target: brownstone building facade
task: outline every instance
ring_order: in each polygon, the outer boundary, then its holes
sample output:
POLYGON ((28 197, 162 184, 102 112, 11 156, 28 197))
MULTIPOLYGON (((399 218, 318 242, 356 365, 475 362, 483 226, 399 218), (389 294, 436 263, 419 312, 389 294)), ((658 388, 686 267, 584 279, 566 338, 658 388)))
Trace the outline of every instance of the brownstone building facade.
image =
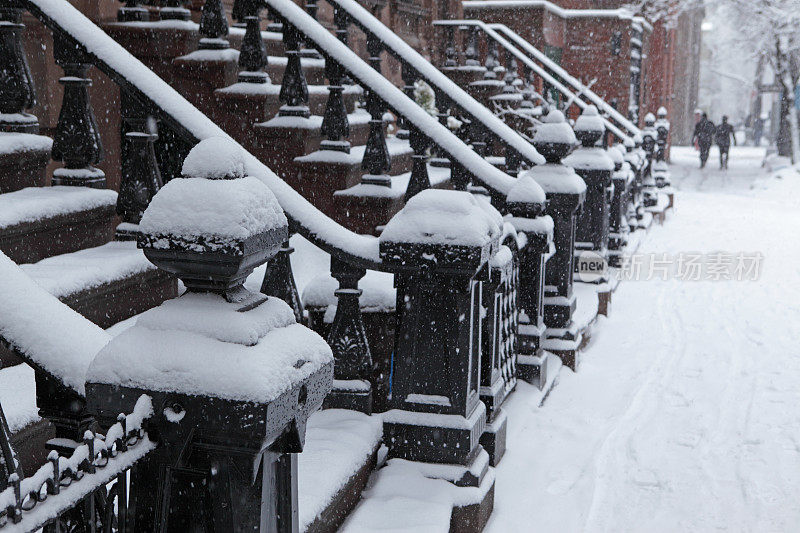
POLYGON ((687 143, 694 125, 693 111, 697 104, 699 62, 701 11, 686 12, 672 20, 647 21, 620 7, 626 2, 615 0, 464 0, 465 18, 478 18, 488 22, 504 23, 525 38, 573 75, 592 88, 597 94, 622 112, 641 122, 647 112, 656 112, 661 105, 667 108, 672 125, 673 142, 687 143))

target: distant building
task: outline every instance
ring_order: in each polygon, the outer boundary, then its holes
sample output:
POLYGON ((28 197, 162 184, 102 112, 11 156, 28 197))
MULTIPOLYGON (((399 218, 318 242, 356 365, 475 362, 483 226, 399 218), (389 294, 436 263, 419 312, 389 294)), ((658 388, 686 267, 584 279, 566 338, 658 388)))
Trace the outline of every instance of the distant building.
POLYGON ((672 125, 672 142, 684 144, 689 142, 694 125, 693 111, 697 106, 700 60, 702 9, 682 14, 668 25, 663 21, 649 22, 621 7, 626 2, 618 0, 464 0, 464 17, 505 24, 524 37, 572 74, 588 84, 596 80, 592 86, 594 92, 639 123, 647 112, 654 112, 661 106, 667 107, 672 125))

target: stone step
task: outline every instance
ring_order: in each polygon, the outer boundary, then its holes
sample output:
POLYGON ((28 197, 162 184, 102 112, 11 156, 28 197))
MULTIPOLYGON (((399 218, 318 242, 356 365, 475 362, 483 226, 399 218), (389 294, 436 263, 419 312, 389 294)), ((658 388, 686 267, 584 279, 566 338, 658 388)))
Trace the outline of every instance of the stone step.
POLYGON ((58 186, 54 187, 31 187, 0 195, 0 250, 17 263, 32 263, 50 257, 105 244, 113 238, 115 225, 115 209, 117 193, 110 190, 77 187, 58 186))
MULTIPOLYGON (((347 189, 360 183, 363 174, 362 163, 366 145, 352 146, 349 153, 329 150, 318 150, 295 159, 298 170, 296 181, 293 185, 302 194, 313 193, 325 195, 332 194, 338 190, 347 189)), ((405 173, 411 170, 413 152, 408 141, 399 139, 395 137, 387 137, 387 145, 391 162, 391 167, 387 174, 393 176, 405 173)))
MULTIPOLYGON (((391 187, 369 184, 358 184, 347 189, 336 191, 333 195, 333 201, 329 212, 323 211, 340 224, 357 233, 370 234, 379 234, 381 228, 404 206, 404 199, 411 173, 407 172, 396 176, 392 176, 391 187)), ((450 169, 428 165, 428 174, 431 188, 450 188, 450 169)), ((325 203, 316 198, 315 204, 325 207, 325 203)))
POLYGON ((0 132, 0 184, 0 193, 6 193, 16 191, 28 187, 43 187, 46 183, 46 167, 50 159, 50 153, 53 140, 45 136, 23 133, 0 132))
MULTIPOLYGON (((19 265, 22 269, 47 291, 100 327, 107 328, 158 305, 167 299, 177 297, 177 280, 163 271, 158 270, 144 256, 133 241, 114 241, 100 246, 48 258, 38 262, 19 265)), ((7 348, 0 346, 0 368, 21 363, 20 359, 7 348)))
MULTIPOLYGON (((292 183, 297 174, 296 158, 318 150, 324 137, 321 132, 322 116, 313 115, 309 118, 295 117, 277 117, 262 123, 254 124, 253 129, 255 134, 250 136, 250 143, 244 146, 286 181, 292 183)), ((368 136, 370 115, 363 111, 358 111, 347 116, 350 123, 350 135, 348 139, 353 147, 365 144, 368 136)))
POLYGON ((137 247, 135 241, 114 241, 103 245, 45 259, 37 263, 21 265, 22 270, 34 279, 38 284, 72 308, 102 328, 107 328, 121 321, 158 305, 167 299, 177 297, 177 279, 165 272, 158 270, 137 247))
MULTIPOLYGON (((252 124, 266 121, 276 116, 282 104, 279 100, 280 84, 271 84, 236 83, 230 86, 215 91, 216 105, 209 116, 225 131, 241 143, 246 144, 252 133, 252 124)), ((313 115, 324 115, 329 93, 327 85, 309 85, 309 108, 313 115)), ((353 113, 358 99, 364 91, 358 86, 353 85, 346 88, 343 94, 343 100, 348 113, 353 113)))
MULTIPOLYGON (((172 63, 173 68, 171 85, 204 113, 213 116, 217 100, 214 91, 237 83, 239 69, 238 64, 239 51, 232 48, 223 50, 197 50, 186 55, 175 58, 172 63)), ((324 85, 324 59, 302 58, 301 63, 308 85, 324 85)), ((287 62, 286 57, 272 56, 269 60, 267 71, 273 84, 280 85, 287 62)))

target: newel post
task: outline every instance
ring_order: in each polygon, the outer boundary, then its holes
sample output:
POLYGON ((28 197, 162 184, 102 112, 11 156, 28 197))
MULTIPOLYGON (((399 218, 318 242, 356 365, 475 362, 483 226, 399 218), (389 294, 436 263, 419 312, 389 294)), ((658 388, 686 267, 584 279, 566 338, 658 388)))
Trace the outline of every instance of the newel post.
POLYGON ((536 166, 527 172, 545 191, 547 198, 546 214, 552 217, 554 224, 554 236, 555 254, 548 260, 545 276, 544 321, 547 328, 544 348, 561 356, 565 363, 575 368, 578 347, 582 337, 573 324, 572 316, 576 308, 576 299, 573 290, 573 266, 577 211, 584 201, 586 193, 586 183, 569 167, 561 162, 577 145, 575 134, 567 123, 561 111, 553 110, 547 115, 534 136, 534 146, 546 159, 546 164, 536 166))
POLYGON ((260 180, 246 175, 242 148, 223 138, 209 138, 196 145, 185 159, 182 178, 173 179, 159 191, 142 217, 138 245, 155 265, 182 279, 188 292, 141 315, 135 325, 103 348, 87 370, 86 399, 102 426, 108 427, 144 393, 151 397, 154 409, 146 431, 159 446, 132 469, 129 513, 121 531, 252 531, 293 533, 298 530, 297 454, 303 450, 307 418, 320 407, 333 382, 333 358, 329 347, 320 336, 297 323, 291 308, 279 299, 247 291, 242 284, 255 267, 274 259, 288 237, 288 223, 271 191, 260 180))
POLYGON ((0 131, 28 133, 38 133, 39 126, 37 117, 25 111, 36 105, 36 96, 32 78, 22 43, 22 33, 24 26, 21 22, 21 9, 5 7, 0 9, 0 131))
POLYGON ((496 212, 490 213, 468 192, 428 189, 411 198, 402 210, 390 220, 380 238, 380 252, 383 262, 394 272, 397 291, 397 315, 390 410, 384 414, 384 433, 390 456, 424 462, 458 465, 457 469, 441 476, 460 486, 481 486, 487 471, 489 458, 478 441, 485 428, 486 409, 479 396, 481 349, 482 285, 489 275, 488 261, 498 248, 502 223, 496 212), (441 204, 449 205, 447 221, 441 220, 441 204))
MULTIPOLYGON (((595 106, 587 106, 580 117, 576 120, 574 127, 575 134, 582 145, 564 160, 564 164, 573 168, 586 184, 586 196, 583 208, 578 218, 576 234, 576 253, 587 251, 593 252, 606 259, 607 255, 609 232, 609 189, 612 184, 612 175, 614 171, 614 163, 605 150, 597 145, 605 133, 605 127, 595 106)), ((601 277, 598 282, 606 280, 601 277)))
POLYGON ((609 227, 608 260, 610 266, 618 267, 622 265, 622 251, 627 244, 630 230, 627 221, 627 207, 626 200, 628 196, 632 173, 630 166, 624 159, 623 155, 624 147, 614 145, 607 150, 614 163, 614 172, 612 176, 613 192, 611 199, 609 214, 609 227))
POLYGON ((545 266, 547 256, 553 243, 554 226, 552 217, 544 214, 546 207, 546 194, 529 174, 523 174, 509 192, 506 199, 506 203, 509 213, 507 219, 518 232, 524 233, 527 243, 519 250, 519 277, 517 301, 519 316, 519 323, 517 333, 517 377, 542 389, 547 381, 547 358, 543 347, 545 335, 544 312, 544 298, 545 266))

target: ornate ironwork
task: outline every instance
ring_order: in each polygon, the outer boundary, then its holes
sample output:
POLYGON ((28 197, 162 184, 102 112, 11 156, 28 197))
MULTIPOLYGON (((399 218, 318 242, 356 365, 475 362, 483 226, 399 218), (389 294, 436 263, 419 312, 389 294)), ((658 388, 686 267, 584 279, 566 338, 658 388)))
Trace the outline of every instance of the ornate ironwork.
POLYGON ((306 118, 310 117, 308 87, 302 67, 299 49, 302 37, 299 29, 283 20, 283 38, 287 63, 283 76, 279 97, 280 101, 284 104, 279 111, 279 116, 297 116, 306 118))
POLYGON ((497 77, 496 69, 500 67, 499 56, 499 52, 496 44, 493 39, 489 39, 487 43, 487 54, 485 63, 486 71, 484 75, 484 79, 496 79, 497 77))
POLYGON ((427 169, 428 153, 428 149, 430 145, 430 141, 426 136, 422 134, 418 128, 412 126, 410 133, 410 144, 414 153, 412 157, 412 168, 410 177, 405 194, 404 199, 406 201, 423 190, 427 189, 431 186, 427 169))
POLYGON ((471 26, 466 29, 467 37, 467 45, 465 49, 465 65, 470 66, 480 66, 478 46, 478 30, 477 26, 471 26))
POLYGON ((303 322, 303 307, 293 274, 290 255, 294 250, 287 240, 274 257, 267 265, 260 292, 266 295, 277 297, 284 301, 292 308, 296 320, 299 324, 303 322))
POLYGON ((163 185, 155 154, 154 143, 157 138, 157 134, 144 131, 139 132, 129 132, 125 134, 125 142, 127 146, 126 154, 128 159, 124 169, 121 181, 116 210, 125 223, 138 224, 145 210, 153 197, 163 185))
POLYGON ((338 151, 346 153, 350 153, 350 144, 347 139, 350 133, 348 116, 342 94, 344 90, 342 83, 344 70, 338 62, 328 57, 325 63, 326 76, 329 81, 328 91, 329 95, 323 117, 321 128, 321 133, 327 137, 321 143, 321 149, 338 151))
POLYGON ((445 58, 444 67, 449 68, 456 67, 457 63, 456 59, 458 54, 457 53, 455 45, 455 28, 452 26, 447 26, 446 31, 447 38, 447 42, 445 50, 445 58))
POLYGON ((358 288, 358 282, 366 273, 365 269, 352 266, 333 257, 331 257, 331 274, 339 283, 339 288, 333 291, 338 300, 336 312, 327 340, 333 352, 335 362, 334 369, 334 378, 340 380, 366 379, 370 377, 372 368, 372 359, 361 313, 359 302, 359 298, 363 291, 358 288))
POLYGON ((103 148, 96 120, 89 97, 88 88, 92 82, 87 76, 87 71, 91 65, 83 50, 61 38, 54 37, 54 54, 56 63, 63 69, 65 76, 58 80, 64 87, 62 103, 54 137, 52 152, 52 159, 63 162, 64 167, 54 171, 52 183, 56 185, 86 186, 97 188, 105 188, 105 172, 92 166, 103 160, 103 148))
POLYGON ((55 451, 51 451, 47 462, 33 475, 24 478, 18 471, 8 477, 8 485, 0 493, 0 531, 9 524, 21 525, 31 532, 42 528, 45 533, 104 531, 102 532, 125 531, 128 504, 127 491, 129 469, 156 447, 143 428, 143 423, 153 412, 150 397, 142 395, 130 415, 119 414, 117 423, 113 424, 104 435, 90 431, 84 433, 83 442, 75 447, 70 457, 61 456, 55 451), (87 475, 97 477, 86 482, 87 475), (115 480, 108 489, 108 480, 115 480))
MULTIPOLYGON (((369 124, 369 133, 362 162, 362 169, 367 173, 362 178, 362 183, 372 184, 391 187, 391 180, 387 173, 391 167, 391 160, 386 140, 383 116, 386 111, 386 106, 383 100, 373 91, 369 89, 367 97, 367 110, 371 117, 369 124)), ((377 72, 381 73, 381 60, 380 55, 383 50, 383 43, 374 35, 368 34, 367 41, 368 62, 377 72)))
POLYGON ((22 32, 24 26, 21 22, 21 9, 3 8, 0 11, 0 131, 11 131, 33 133, 38 132, 38 122, 34 116, 25 112, 36 104, 36 96, 32 78, 21 39, 22 32))
MULTIPOLYGON (((401 61, 401 77, 404 84, 402 89, 404 93, 409 99, 414 100, 415 85, 414 84, 417 78, 417 72, 410 66, 409 62, 401 61)), ((409 139, 410 135, 410 122, 404 117, 400 116, 397 123, 398 129, 395 137, 402 139, 409 139)))
POLYGON ((259 83, 268 83, 270 80, 269 75, 265 71, 268 65, 268 57, 265 45, 261 35, 260 22, 260 18, 258 12, 258 7, 254 7, 254 11, 244 17, 245 27, 245 34, 242 41, 238 64, 240 71, 238 77, 238 82, 259 83))
POLYGON ((227 17, 221 0, 206 0, 202 8, 199 29, 200 34, 203 36, 200 40, 198 48, 200 49, 213 50, 226 49, 230 46, 226 38, 229 30, 228 26, 227 17))

